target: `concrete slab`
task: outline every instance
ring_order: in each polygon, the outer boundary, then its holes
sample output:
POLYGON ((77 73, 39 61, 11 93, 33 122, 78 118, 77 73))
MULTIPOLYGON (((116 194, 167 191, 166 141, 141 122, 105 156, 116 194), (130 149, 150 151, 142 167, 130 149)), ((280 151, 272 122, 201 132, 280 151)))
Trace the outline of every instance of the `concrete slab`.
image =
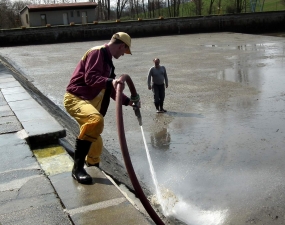
POLYGON ((86 168, 87 172, 92 176, 93 180, 93 185, 83 185, 74 180, 71 175, 71 171, 69 172, 63 173, 49 177, 58 194, 66 208, 69 210, 98 203, 104 201, 115 199, 123 197, 119 190, 114 186, 110 180, 105 177, 99 169, 95 168, 86 168))
POLYGON ((6 103, 6 105, 2 104, 4 105, 0 105, 0 117, 7 116, 13 116, 14 114, 11 109, 6 103))
MULTIPOLYGON (((35 100, 31 98, 32 99, 28 99, 16 102, 10 102, 9 105, 13 111, 21 110, 23 109, 27 109, 31 108, 40 107, 40 106, 35 100)), ((4 89, 7 90, 9 89, 4 89)))
POLYGON ((27 91, 21 86, 15 86, 17 87, 6 88, 1 90, 3 93, 4 94, 9 94, 22 93, 27 91))
MULTIPOLYGON (((0 83, 1 92, 0 99, 0 103, 3 102, 2 106, 7 102, 26 131, 27 136, 27 140, 31 147, 50 144, 56 142, 58 138, 62 138, 66 136, 66 132, 60 124, 45 110, 38 104, 14 78, 5 76, 0 83)), ((18 131, 22 129, 22 127, 14 125, 14 121, 5 121, 12 119, 6 118, 2 120, 2 124, 0 120, 0 127, 3 132, 1 133, 9 132, 18 131)))
POLYGON ((20 92, 22 93, 18 93, 4 94, 4 96, 5 98, 8 103, 11 102, 13 102, 18 101, 16 102, 23 100, 31 99, 31 96, 26 92, 20 92))
POLYGON ((6 190, 8 191, 4 191, 0 192, 0 203, 8 201, 12 199, 15 199, 17 197, 18 193, 18 191, 16 190, 6 190))
POLYGON ((0 75, 0 80, 1 84, 3 82, 11 82, 15 81, 15 79, 11 74, 10 76, 8 75, 3 77, 1 76, 0 75))
POLYGON ((0 75, 0 79, 7 79, 14 78, 12 74, 11 76, 11 74, 6 72, 1 72, 4 71, 0 69, 1 74, 0 75))
POLYGON ((10 116, 6 116, 0 117, 0 124, 5 124, 14 123, 12 122, 17 121, 17 117, 14 115, 10 116))
POLYGON ((65 130, 53 117, 49 116, 49 117, 26 121, 21 121, 22 125, 26 131, 28 136, 26 140, 27 140, 31 147, 32 146, 39 146, 46 145, 57 142, 58 138, 62 138, 66 136, 66 132, 65 130))
POLYGON ((0 191, 3 195, 2 191, 3 192, 11 190, 19 190, 28 182, 36 178, 42 177, 43 175, 40 169, 39 168, 34 168, 22 167, 22 168, 5 171, 2 170, 2 172, 0 175, 0 191))
MULTIPOLYGON (((26 132, 28 136, 27 139, 28 143, 32 146, 44 145, 50 144, 56 142, 58 138, 62 138, 66 136, 66 132, 64 128, 45 110, 20 86, 20 87, 15 86, 15 87, 1 89, 3 93, 2 97, 4 103, 6 100, 17 117, 20 121, 26 132)), ((7 129, 5 126, 5 132, 7 129)), ((12 82, 7 82, 7 84, 12 82)))
POLYGON ((48 178, 44 175, 25 140, 19 138, 19 133, 12 133, 10 134, 4 134, 0 135, 0 153, 1 157, 0 172, 0 224, 30 224, 34 225, 43 224, 64 224, 68 225, 72 224, 68 216, 65 212, 48 178))
POLYGON ((4 134, 0 135, 0 153, 3 146, 7 146, 20 145, 25 145, 26 143, 26 141, 22 139, 20 139, 18 135, 16 134, 18 133, 13 133, 9 134, 4 134))
POLYGON ((12 115, 10 116, 0 117, 0 134, 10 133, 12 132, 16 132, 22 130, 22 128, 21 124, 18 120, 14 115, 12 115))
POLYGON ((61 205, 56 202, 52 202, 52 204, 49 202, 46 203, 48 204, 35 207, 32 207, 11 213, 3 214, 5 215, 0 215, 0 219, 3 224, 14 224, 29 225, 50 224, 70 225, 72 224, 66 214, 65 215, 63 211, 58 210, 59 206, 61 205))
POLYGON ((17 133, 13 133, 9 134, 4 134, 0 135, 0 153, 1 157, 0 170, 1 172, 13 170, 21 170, 24 168, 36 169, 40 169, 40 168, 30 149, 25 140, 21 140, 17 135, 17 133))
POLYGON ((7 104, 1 91, 1 87, 0 90, 0 107, 2 105, 6 105, 7 104))
POLYGON ((15 80, 16 81, 6 82, 2 83, 1 81, 0 86, 1 90, 7 88, 16 87, 21 86, 19 82, 15 80))
POLYGON ((43 195, 51 193, 54 193, 55 191, 52 186, 49 180, 46 176, 40 176, 40 177, 32 179, 25 183, 18 192, 18 198, 26 198, 30 197, 43 195))
MULTIPOLYGON (((64 131, 62 127, 60 126, 56 120, 51 117, 50 118, 46 118, 36 119, 32 121, 31 120, 27 121, 22 121, 22 124, 29 136, 35 136, 44 134, 55 133, 59 131, 64 131)), ((16 115, 18 116, 17 113, 16 115)), ((65 136, 60 136, 63 137, 65 136)))
POLYGON ((48 124, 51 117, 52 118, 50 114, 41 107, 39 105, 36 107, 30 107, 26 109, 25 108, 16 110, 14 108, 13 110, 16 115, 17 115, 18 119, 22 122, 27 121, 31 121, 41 119, 46 120, 48 124))
POLYGON ((67 214, 65 214, 60 203, 59 199, 57 199, 54 193, 50 193, 52 194, 47 194, 34 197, 21 198, 6 202, 0 205, 0 220, 2 224, 27 224, 31 225, 48 224, 53 224, 68 225, 72 224, 69 219, 67 214), (63 210, 58 210, 61 208, 63 210))
POLYGON ((71 216, 72 219, 76 225, 87 225, 85 224, 91 225, 112 224, 112 225, 133 224, 138 225, 155 224, 151 221, 149 221, 138 211, 127 201, 122 201, 115 205, 103 207, 100 209, 93 210, 76 214, 71 216))

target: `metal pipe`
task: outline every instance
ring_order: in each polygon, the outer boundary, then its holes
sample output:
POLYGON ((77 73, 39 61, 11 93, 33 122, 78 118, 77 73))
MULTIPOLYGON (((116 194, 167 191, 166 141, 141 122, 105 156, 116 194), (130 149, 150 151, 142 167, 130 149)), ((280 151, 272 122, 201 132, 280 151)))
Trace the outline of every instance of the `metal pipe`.
MULTIPOLYGON (((124 127, 122 108, 122 95, 124 87, 124 85, 119 83, 117 86, 116 91, 116 116, 119 141, 121 148, 122 153, 126 167, 128 173, 133 186, 138 197, 146 210, 154 222, 158 225, 164 225, 163 221, 160 218, 156 213, 150 204, 143 191, 140 185, 133 168, 130 157, 126 141, 124 127)), ((131 76, 124 74, 126 75, 122 75, 122 81, 127 83, 130 90, 131 94, 133 97, 137 96, 137 93, 134 85, 130 77, 131 76)))

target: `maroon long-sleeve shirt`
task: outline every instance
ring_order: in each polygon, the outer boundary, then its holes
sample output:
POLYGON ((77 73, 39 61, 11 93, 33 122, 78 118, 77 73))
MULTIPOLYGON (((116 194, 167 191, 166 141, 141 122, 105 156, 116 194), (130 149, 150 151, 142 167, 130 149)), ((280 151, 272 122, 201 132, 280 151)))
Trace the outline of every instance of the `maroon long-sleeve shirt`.
MULTIPOLYGON (((67 87, 68 92, 77 96, 85 100, 91 100, 95 98, 102 90, 108 87, 112 88, 111 96, 115 101, 116 95, 115 89, 112 84, 112 78, 109 78, 110 71, 111 69, 107 62, 104 59, 104 53, 100 49, 104 46, 107 50, 107 54, 110 59, 113 59, 109 49, 109 46, 106 44, 102 46, 97 46, 90 49, 86 52, 76 67, 71 78, 70 82, 67 87)), ((130 100, 130 99, 123 94, 123 100, 122 98, 123 105, 128 105, 130 100)))

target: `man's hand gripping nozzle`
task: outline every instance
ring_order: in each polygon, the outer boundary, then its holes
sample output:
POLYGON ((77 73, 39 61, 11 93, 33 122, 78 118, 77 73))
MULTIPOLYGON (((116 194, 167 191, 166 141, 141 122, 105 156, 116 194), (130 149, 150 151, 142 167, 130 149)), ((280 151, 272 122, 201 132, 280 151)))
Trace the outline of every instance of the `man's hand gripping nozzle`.
POLYGON ((138 93, 137 96, 131 96, 132 106, 136 116, 137 116, 138 122, 139 120, 139 125, 142 126, 142 119, 140 111, 140 97, 138 93))

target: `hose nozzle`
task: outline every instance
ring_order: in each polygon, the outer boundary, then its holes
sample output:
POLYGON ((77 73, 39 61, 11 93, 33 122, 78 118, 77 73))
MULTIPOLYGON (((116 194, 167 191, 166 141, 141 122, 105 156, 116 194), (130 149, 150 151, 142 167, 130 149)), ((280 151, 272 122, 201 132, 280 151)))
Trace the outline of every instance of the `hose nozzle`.
POLYGON ((132 106, 136 116, 137 116, 138 122, 139 120, 139 125, 142 126, 142 119, 140 111, 140 98, 138 94, 136 95, 138 96, 133 97, 132 95, 131 100, 133 101, 132 106))

